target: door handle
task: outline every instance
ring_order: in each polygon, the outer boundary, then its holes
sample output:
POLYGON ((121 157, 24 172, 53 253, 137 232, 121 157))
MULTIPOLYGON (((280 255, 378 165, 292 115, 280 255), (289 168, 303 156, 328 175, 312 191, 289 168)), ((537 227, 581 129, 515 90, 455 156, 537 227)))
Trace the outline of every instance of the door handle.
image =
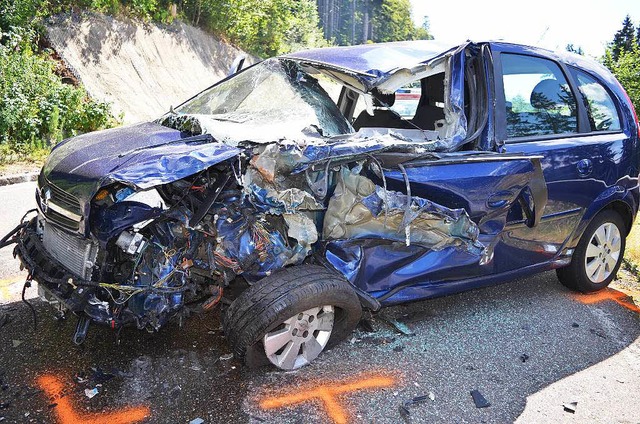
POLYGON ((582 159, 576 165, 578 173, 580 177, 587 177, 592 173, 593 169, 593 164, 591 160, 589 159, 582 159))

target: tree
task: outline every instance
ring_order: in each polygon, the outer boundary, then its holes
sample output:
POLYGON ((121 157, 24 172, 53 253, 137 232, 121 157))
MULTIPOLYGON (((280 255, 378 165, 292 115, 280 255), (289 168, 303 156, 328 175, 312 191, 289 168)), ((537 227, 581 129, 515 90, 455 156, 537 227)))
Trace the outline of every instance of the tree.
POLYGON ((420 27, 416 27, 414 33, 414 39, 421 40, 430 40, 434 39, 430 32, 430 24, 429 17, 424 15, 423 19, 423 23, 420 27))
POLYGON ((612 56, 615 62, 617 61, 623 51, 630 51, 636 42, 635 35, 636 29, 628 14, 622 22, 622 27, 614 36, 611 46, 612 56))
POLYGON ((629 51, 622 51, 619 55, 617 60, 613 60, 613 55, 612 48, 608 49, 605 55, 604 63, 614 74, 627 93, 634 106, 636 111, 640 111, 640 46, 634 44, 629 51))
POLYGON ((379 13, 374 22, 375 32, 375 37, 374 41, 381 42, 385 42, 405 40, 410 40, 414 38, 415 28, 411 16, 411 5, 409 0, 383 0, 379 13))

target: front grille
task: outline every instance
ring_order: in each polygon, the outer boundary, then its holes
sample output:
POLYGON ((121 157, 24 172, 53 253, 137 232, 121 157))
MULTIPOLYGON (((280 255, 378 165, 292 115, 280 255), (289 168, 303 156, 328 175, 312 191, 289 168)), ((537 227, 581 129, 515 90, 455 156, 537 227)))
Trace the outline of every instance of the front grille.
POLYGON ((68 193, 46 180, 41 173, 39 180, 39 189, 37 195, 37 200, 44 215, 51 221, 62 227, 70 230, 77 231, 80 227, 80 222, 82 215, 82 210, 79 200, 74 196, 68 193))
POLYGON ((82 213, 79 200, 74 196, 68 193, 54 185, 48 182, 47 187, 51 189, 51 201, 65 209, 77 215, 81 215, 82 213))
POLYGON ((86 280, 90 280, 92 270, 98 251, 98 246, 89 240, 80 238, 59 229, 52 225, 45 223, 42 238, 43 245, 47 252, 70 271, 86 280))

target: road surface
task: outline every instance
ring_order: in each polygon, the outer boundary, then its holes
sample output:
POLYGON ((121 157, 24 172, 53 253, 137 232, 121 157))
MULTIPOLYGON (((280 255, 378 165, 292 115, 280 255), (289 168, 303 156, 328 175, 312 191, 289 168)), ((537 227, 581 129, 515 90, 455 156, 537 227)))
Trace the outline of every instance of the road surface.
MULTIPOLYGON (((640 422, 640 317, 637 309, 625 296, 613 290, 597 296, 577 296, 561 286, 552 272, 498 286, 385 310, 370 320, 371 328, 360 328, 353 336, 299 371, 285 373, 266 368, 251 371, 231 357, 222 335, 218 311, 189 319, 182 328, 172 324, 155 335, 132 329, 124 330, 119 347, 108 328, 92 327, 84 347, 73 346, 71 339, 75 324, 73 317, 61 322, 54 321, 49 305, 31 298, 38 312, 38 327, 34 330, 29 308, 18 300, 24 277, 8 248, 0 252, 1 294, 0 314, 8 314, 10 321, 0 328, 0 422, 69 423, 86 419, 113 424, 117 422, 186 423, 199 417, 208 423, 310 423, 340 421, 369 423, 428 422, 640 422), (478 390, 491 406, 477 409, 469 392, 478 390), (406 336, 388 323, 394 319, 406 325, 415 334, 406 336), (563 405, 577 402, 574 413, 564 410, 563 405), (418 402, 405 403, 419 396, 418 402)), ((0 229, 7 232, 33 204, 33 182, 0 188, 0 229)))

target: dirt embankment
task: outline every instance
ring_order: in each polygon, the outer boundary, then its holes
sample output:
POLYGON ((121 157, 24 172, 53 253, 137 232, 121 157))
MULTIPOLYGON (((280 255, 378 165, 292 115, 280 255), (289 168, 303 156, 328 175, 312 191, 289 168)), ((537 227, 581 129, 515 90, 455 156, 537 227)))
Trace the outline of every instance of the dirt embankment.
POLYGON ((50 19, 46 25, 50 45, 80 80, 92 97, 112 103, 115 115, 122 113, 125 124, 155 118, 207 87, 226 76, 233 61, 243 51, 194 27, 178 22, 168 25, 146 24, 130 21, 120 21, 108 16, 94 13, 85 13, 81 15, 62 15, 50 19))

